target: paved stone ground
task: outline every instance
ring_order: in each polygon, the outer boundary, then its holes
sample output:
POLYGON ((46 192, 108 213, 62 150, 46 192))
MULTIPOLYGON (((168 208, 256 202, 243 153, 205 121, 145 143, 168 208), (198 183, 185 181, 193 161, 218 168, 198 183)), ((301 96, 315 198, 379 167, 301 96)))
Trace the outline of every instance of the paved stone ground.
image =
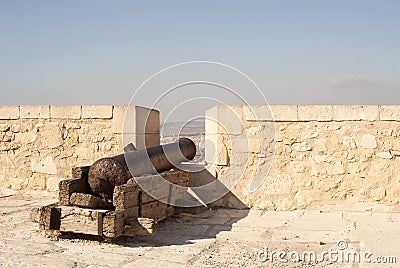
POLYGON ((351 267, 400 267, 400 237, 399 233, 400 209, 392 207, 366 204, 351 207, 339 206, 328 206, 317 209, 287 212, 269 212, 225 209, 209 210, 198 215, 182 214, 159 225, 159 230, 155 236, 138 238, 133 240, 121 239, 117 241, 99 241, 92 238, 66 234, 55 236, 39 233, 37 224, 29 221, 29 213, 31 208, 55 202, 53 198, 34 198, 26 196, 0 196, 0 267, 7 267, 177 267, 351 267), (280 263, 275 253, 273 261, 260 262, 257 258, 257 252, 267 247, 269 257, 272 251, 283 251, 292 252, 292 257, 296 258, 295 251, 301 256, 304 251, 315 251, 319 259, 323 251, 353 252, 372 252, 371 261, 379 256, 396 256, 398 264, 368 264, 364 262, 352 264, 328 261, 318 262, 317 264, 296 262, 280 263), (340 251, 336 242, 345 240, 348 247, 344 250, 340 251))

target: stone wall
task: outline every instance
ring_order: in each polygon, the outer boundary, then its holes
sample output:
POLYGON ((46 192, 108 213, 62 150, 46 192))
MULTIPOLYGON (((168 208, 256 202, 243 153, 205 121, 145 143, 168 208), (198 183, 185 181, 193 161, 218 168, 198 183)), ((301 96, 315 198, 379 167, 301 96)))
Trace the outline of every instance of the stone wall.
POLYGON ((388 204, 398 204, 400 200, 400 106, 324 105, 307 105, 303 106, 291 105, 270 106, 271 115, 267 106, 254 106, 250 108, 245 106, 215 107, 207 111, 206 132, 206 158, 209 163, 208 171, 220 179, 229 174, 226 183, 236 178, 242 179, 233 190, 233 194, 249 207, 270 210, 285 210, 300 209, 315 205, 344 203, 351 205, 360 202, 376 202, 388 204), (269 170, 268 175, 260 188, 255 193, 250 193, 248 186, 254 177, 257 182, 263 178, 256 178, 269 170), (272 160, 271 169, 268 168, 272 160))
POLYGON ((122 153, 124 145, 130 141, 139 149, 160 145, 159 111, 136 106, 118 106, 105 105, 101 106, 0 106, 0 191, 22 191, 26 192, 47 190, 56 192, 59 180, 71 177, 71 168, 75 166, 82 166, 92 164, 96 159, 122 153), (125 114, 129 124, 124 125, 125 114), (123 132, 127 138, 123 140, 123 132))

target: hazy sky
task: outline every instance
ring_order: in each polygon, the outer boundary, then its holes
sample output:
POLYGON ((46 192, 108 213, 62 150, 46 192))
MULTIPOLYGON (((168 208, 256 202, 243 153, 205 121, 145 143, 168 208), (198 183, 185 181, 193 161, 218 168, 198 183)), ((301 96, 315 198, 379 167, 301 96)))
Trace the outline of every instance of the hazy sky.
MULTIPOLYGON (((304 1, 110 1, 4 1, 0 2, 0 77, 1 105, 28 104, 127 104, 136 88, 151 75, 170 65, 193 60, 205 60, 221 62, 235 67, 247 74, 259 85, 270 103, 275 104, 343 103, 388 104, 400 104, 400 1, 304 1)), ((198 96, 198 90, 186 89, 185 96, 198 96)), ((259 97, 248 97, 249 103, 257 103, 259 97)), ((143 97, 138 104, 148 105, 143 97)), ((160 95, 161 91, 150 92, 147 94, 160 95)), ((206 106, 194 108, 201 112, 206 106)))

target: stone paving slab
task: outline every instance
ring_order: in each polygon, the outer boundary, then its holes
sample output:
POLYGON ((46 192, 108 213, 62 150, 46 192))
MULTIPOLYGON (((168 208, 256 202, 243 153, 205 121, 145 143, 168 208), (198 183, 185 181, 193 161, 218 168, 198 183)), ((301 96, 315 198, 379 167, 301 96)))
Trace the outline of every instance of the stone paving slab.
POLYGON ((387 206, 378 206, 366 203, 355 206, 355 211, 350 211, 344 206, 328 206, 307 210, 284 212, 221 209, 209 210, 197 215, 181 214, 160 224, 156 235, 151 237, 139 237, 132 240, 122 239, 116 241, 102 240, 68 234, 55 236, 39 233, 37 224, 29 221, 29 213, 31 208, 55 202, 54 198, 35 198, 24 196, 0 196, 0 267, 165 267, 321 267, 399 267, 400 257, 400 239, 398 232, 400 213, 398 208, 387 206), (302 254, 313 251, 319 257, 325 251, 373 253, 372 258, 379 256, 397 256, 397 264, 382 264, 334 262, 326 260, 318 263, 308 262, 308 255, 298 257, 305 262, 293 262, 283 263, 278 260, 277 253, 273 256, 273 261, 260 262, 257 256, 266 247, 268 256, 274 252, 284 251, 288 254, 302 254), (347 247, 342 250, 337 249, 339 240, 347 247))

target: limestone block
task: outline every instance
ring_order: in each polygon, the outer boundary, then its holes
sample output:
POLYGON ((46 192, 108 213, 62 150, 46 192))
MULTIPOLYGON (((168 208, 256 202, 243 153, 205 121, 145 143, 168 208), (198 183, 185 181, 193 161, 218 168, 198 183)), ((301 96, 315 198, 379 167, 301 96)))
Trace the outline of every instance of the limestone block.
POLYGON ((301 135, 301 139, 303 140, 308 139, 313 139, 319 136, 319 133, 315 131, 311 131, 305 130, 306 131, 302 131, 301 135))
POLYGON ((299 208, 301 209, 306 207, 312 204, 313 201, 318 200, 319 200, 320 196, 319 194, 314 192, 310 190, 299 190, 295 195, 295 199, 299 208))
POLYGON ((343 136, 343 144, 346 148, 350 148, 353 149, 357 148, 357 145, 355 139, 352 137, 345 136, 344 138, 343 136))
POLYGON ((39 118, 46 119, 50 118, 50 106, 21 106, 20 109, 20 118, 28 119, 32 119, 39 118))
POLYGON ((26 189, 26 188, 28 184, 28 180, 26 178, 22 178, 14 177, 13 178, 9 178, 7 183, 6 184, 7 187, 13 190, 21 190, 26 189))
POLYGON ((89 118, 91 119, 100 118, 98 119, 103 118, 107 119, 112 118, 113 114, 113 106, 109 105, 83 105, 82 108, 82 118, 89 118))
POLYGON ((64 142, 62 138, 62 135, 61 130, 57 125, 53 124, 45 124, 44 126, 39 128, 38 136, 40 144, 45 148, 55 148, 62 145, 64 142))
POLYGON ((15 138, 16 142, 18 142, 24 145, 26 145, 34 142, 37 140, 38 136, 37 132, 34 129, 33 131, 22 133, 17 133, 15 134, 15 138))
POLYGON ((31 159, 31 166, 32 172, 34 172, 46 174, 55 174, 57 173, 57 169, 56 165, 51 156, 48 156, 43 159, 35 160, 37 159, 31 159))
POLYGON ((245 153, 252 152, 257 152, 259 153, 261 149, 262 141, 261 139, 255 138, 246 137, 245 135, 241 135, 239 136, 234 136, 230 137, 231 144, 230 146, 233 152, 233 153, 240 152, 247 152, 245 153))
POLYGON ((20 117, 20 107, 18 106, 0 106, 0 119, 19 119, 20 117))
POLYGON ((0 132, 5 132, 9 130, 10 128, 10 124, 0 124, 0 132))
POLYGON ((385 159, 392 159, 393 157, 391 153, 389 152, 378 152, 376 155, 377 157, 385 159))
POLYGON ((311 161, 317 164, 324 162, 328 162, 329 164, 330 160, 330 159, 328 155, 326 154, 314 154, 310 155, 310 161, 311 161))
POLYGON ((273 105, 269 107, 271 108, 273 119, 275 121, 297 121, 298 119, 298 109, 297 105, 273 105))
POLYGON ((400 121, 400 106, 398 105, 382 105, 378 108, 380 108, 380 120, 391 121, 400 121))
POLYGON ((55 177, 48 177, 46 181, 46 190, 51 192, 55 192, 58 191, 59 187, 59 183, 62 179, 63 178, 55 177))
POLYGON ((81 106, 50 106, 50 116, 51 118, 60 119, 80 119, 81 117, 81 110, 82 110, 81 106))
POLYGON ((304 173, 306 169, 305 163, 304 163, 301 161, 291 161, 290 164, 290 170, 291 170, 296 173, 304 173))
POLYGON ((253 106, 243 106, 245 120, 250 121, 297 121, 297 105, 270 105, 272 106, 264 105, 255 105, 253 106))
POLYGON ((21 129, 21 126, 18 124, 12 124, 10 129, 11 131, 11 132, 15 133, 19 133, 21 129))
POLYGON ((94 149, 90 147, 76 147, 75 150, 75 156, 79 157, 78 158, 78 159, 93 160, 94 160, 94 149))
POLYGON ((45 176, 37 174, 38 175, 33 175, 30 179, 29 177, 27 188, 29 190, 45 190, 46 188, 46 180, 45 176))
POLYGON ((385 189, 383 187, 379 187, 375 189, 372 189, 371 192, 371 196, 374 200, 379 201, 383 199, 385 197, 386 193, 385 189))
POLYGON ((79 143, 79 134, 76 132, 71 131, 67 133, 66 142, 68 145, 69 146, 73 146, 79 143))
POLYGON ((243 117, 242 112, 242 106, 238 106, 232 105, 234 106, 216 106, 206 111, 206 117, 205 124, 206 132, 211 134, 224 133, 235 135, 239 135, 243 133, 244 129, 242 117, 243 117))
POLYGON ((117 150, 123 149, 124 147, 130 143, 134 144, 137 150, 144 150, 142 149, 158 146, 160 145, 160 136, 158 133, 144 134, 125 133, 123 134, 119 134, 120 136, 120 140, 122 137, 122 143, 117 142, 116 147, 117 150))
POLYGON ((336 161, 333 166, 332 173, 334 175, 340 175, 345 174, 345 169, 343 163, 340 161, 336 161))
POLYGON ((333 108, 334 120, 339 121, 344 121, 361 120, 372 121, 379 120, 379 106, 377 105, 334 105, 333 108))
POLYGON ((279 201, 278 201, 273 202, 276 203, 276 210, 279 211, 287 211, 295 209, 296 205, 295 207, 294 201, 292 197, 288 198, 280 198, 279 201))
POLYGON ((21 178, 28 178, 32 176, 32 172, 28 162, 26 165, 25 163, 21 164, 19 163, 14 171, 15 176, 21 178))
POLYGON ((151 133, 155 134, 160 133, 160 116, 158 110, 146 108, 138 106, 115 106, 113 113, 113 133, 138 133, 140 134, 151 133))
POLYGON ((298 108, 298 117, 299 121, 332 121, 333 119, 333 106, 331 105, 299 105, 298 108))
POLYGON ((265 182, 263 188, 264 193, 267 194, 280 194, 282 195, 291 193, 293 188, 293 180, 291 176, 286 174, 281 173, 283 174, 278 174, 274 176, 268 176, 268 178, 265 182))
POLYGON ((363 148, 368 149, 372 149, 377 148, 376 136, 369 134, 364 134, 362 137, 360 146, 363 148))
POLYGON ((224 143, 222 135, 210 134, 206 134, 205 141, 205 160, 207 163, 211 163, 215 165, 223 166, 227 166, 229 163, 228 150, 225 144, 224 143))
POLYGON ((308 142, 298 142, 300 143, 295 143, 290 147, 295 151, 303 152, 307 151, 311 151, 311 144, 308 142))

